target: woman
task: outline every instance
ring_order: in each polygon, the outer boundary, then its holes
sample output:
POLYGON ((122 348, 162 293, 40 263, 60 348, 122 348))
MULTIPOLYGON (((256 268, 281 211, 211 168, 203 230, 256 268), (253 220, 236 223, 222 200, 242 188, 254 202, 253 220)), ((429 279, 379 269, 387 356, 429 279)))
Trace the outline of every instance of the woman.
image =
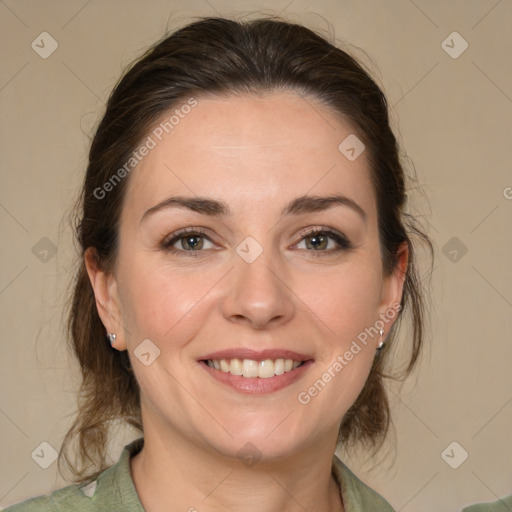
POLYGON ((182 28, 153 47, 125 74, 113 92, 93 141, 77 218, 77 235, 82 251, 70 312, 70 333, 83 376, 79 414, 61 449, 61 457, 73 466, 77 483, 48 496, 32 499, 7 510, 95 510, 153 511, 168 510, 393 511, 386 500, 363 483, 334 454, 336 446, 360 443, 377 451, 386 435, 390 420, 383 380, 400 350, 408 353, 405 375, 415 366, 424 336, 424 309, 412 235, 432 249, 429 239, 404 210, 407 195, 397 144, 389 125, 386 97, 354 58, 306 28, 271 18, 245 22, 208 17, 182 28), (106 469, 106 451, 110 422, 120 419, 141 430, 144 436, 126 446, 117 464, 106 469), (405 310, 411 317, 410 337, 396 338, 396 328, 405 310), (65 454, 73 438, 78 437, 79 461, 73 465, 65 454))

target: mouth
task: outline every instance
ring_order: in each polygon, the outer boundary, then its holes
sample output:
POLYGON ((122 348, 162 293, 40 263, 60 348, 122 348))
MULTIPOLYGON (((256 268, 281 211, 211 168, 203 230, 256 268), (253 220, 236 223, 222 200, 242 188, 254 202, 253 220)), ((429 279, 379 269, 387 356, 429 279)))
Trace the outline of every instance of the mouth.
POLYGON ((243 393, 268 393, 280 390, 296 381, 314 362, 311 357, 291 351, 283 350, 276 350, 256 351, 245 349, 237 349, 217 352, 206 356, 198 361, 203 367, 214 379, 243 393))

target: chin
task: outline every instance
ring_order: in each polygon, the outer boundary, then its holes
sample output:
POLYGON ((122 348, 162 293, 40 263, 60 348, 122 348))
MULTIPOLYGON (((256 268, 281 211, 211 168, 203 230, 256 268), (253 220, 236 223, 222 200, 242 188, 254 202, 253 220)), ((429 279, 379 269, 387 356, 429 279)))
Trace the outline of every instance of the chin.
POLYGON ((246 460, 253 461, 276 461, 285 459, 301 451, 310 441, 313 436, 308 435, 296 426, 282 420, 286 415, 280 415, 272 414, 253 421, 249 418, 244 421, 237 421, 226 428, 232 437, 224 431, 216 437, 212 431, 204 434, 204 442, 226 457, 239 459, 243 464, 246 460))

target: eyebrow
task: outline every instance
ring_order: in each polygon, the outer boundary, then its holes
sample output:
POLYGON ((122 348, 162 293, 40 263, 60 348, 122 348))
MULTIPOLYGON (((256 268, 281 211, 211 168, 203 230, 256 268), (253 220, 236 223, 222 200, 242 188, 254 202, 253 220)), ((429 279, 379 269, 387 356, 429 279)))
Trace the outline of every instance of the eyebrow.
MULTIPOLYGON (((360 215, 365 223, 367 220, 367 214, 354 200, 342 195, 319 196, 303 195, 292 200, 281 212, 281 216, 294 215, 323 211, 336 206, 344 206, 348 207, 360 215)), ((169 208, 180 208, 187 209, 202 214, 212 216, 228 216, 232 215, 229 207, 225 202, 205 197, 174 196, 166 199, 147 210, 143 215, 140 222, 142 222, 157 212, 169 208)))

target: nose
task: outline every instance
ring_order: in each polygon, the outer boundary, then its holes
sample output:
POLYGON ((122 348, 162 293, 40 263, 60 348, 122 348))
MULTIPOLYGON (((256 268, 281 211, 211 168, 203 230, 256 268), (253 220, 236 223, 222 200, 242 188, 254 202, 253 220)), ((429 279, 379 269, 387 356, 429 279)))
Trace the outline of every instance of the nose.
POLYGON ((235 253, 234 268, 229 274, 222 303, 222 311, 224 316, 228 321, 249 326, 254 329, 263 329, 288 323, 293 317, 295 312, 295 306, 292 292, 289 285, 286 273, 283 268, 277 265, 277 257, 273 258, 270 252, 264 251, 253 263, 248 263, 235 253))

